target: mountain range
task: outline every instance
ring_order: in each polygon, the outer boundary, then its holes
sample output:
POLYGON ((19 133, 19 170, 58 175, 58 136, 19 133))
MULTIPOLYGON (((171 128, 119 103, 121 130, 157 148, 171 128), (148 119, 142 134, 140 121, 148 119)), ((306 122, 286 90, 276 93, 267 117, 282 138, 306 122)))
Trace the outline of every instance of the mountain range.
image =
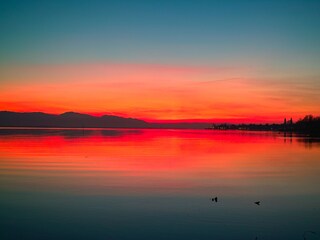
POLYGON ((104 115, 100 117, 84 114, 73 112, 66 112, 62 114, 57 115, 53 114, 49 114, 41 112, 22 112, 0 111, 0 127, 43 127, 74 128, 144 128, 161 128, 184 129, 203 129, 209 126, 209 123, 186 122, 164 123, 157 123, 147 122, 143 120, 132 118, 126 118, 113 115, 104 115))
POLYGON ((85 127, 92 128, 143 128, 148 127, 148 123, 142 120, 131 118, 127 118, 111 115, 104 115, 100 117, 92 116, 87 114, 83 114, 74 112, 66 112, 60 115, 50 114, 39 112, 18 112, 0 111, 0 126, 3 127, 56 127, 79 128, 85 127))

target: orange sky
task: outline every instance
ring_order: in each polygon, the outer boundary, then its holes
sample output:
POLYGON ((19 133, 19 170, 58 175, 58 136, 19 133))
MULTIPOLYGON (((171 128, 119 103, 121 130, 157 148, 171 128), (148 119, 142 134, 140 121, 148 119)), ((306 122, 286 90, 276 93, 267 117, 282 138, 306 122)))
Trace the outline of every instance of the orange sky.
POLYGON ((98 63, 96 64, 40 65, 1 67, 0 79, 1 83, 0 92, 0 109, 14 111, 39 111, 51 113, 60 113, 68 111, 73 111, 98 115, 111 114, 140 118, 150 120, 210 119, 241 119, 253 121, 280 121, 285 117, 300 118, 307 114, 318 114, 320 98, 318 94, 320 88, 310 76, 303 79, 286 76, 272 76, 264 73, 264 78, 258 77, 261 70, 242 66, 236 67, 189 66, 167 65, 129 64, 98 63))

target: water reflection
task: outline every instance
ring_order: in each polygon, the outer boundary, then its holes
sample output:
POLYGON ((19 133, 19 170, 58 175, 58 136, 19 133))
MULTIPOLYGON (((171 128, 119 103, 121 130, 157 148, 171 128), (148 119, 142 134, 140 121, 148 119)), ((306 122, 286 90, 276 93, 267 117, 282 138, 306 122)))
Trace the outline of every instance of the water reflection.
MULTIPOLYGON (((313 141, 307 143, 313 146, 305 148, 306 139, 295 135, 290 136, 290 142, 286 141, 282 133, 263 132, 180 130, 153 130, 75 129, 50 129, 40 130, 28 129, 12 130, 0 129, 0 136, 0 214, 1 239, 139 239, 253 239, 257 236, 261 239, 302 239, 302 234, 307 230, 319 231, 320 215, 319 209, 320 191, 318 185, 320 179, 319 142, 313 141), (213 204, 211 199, 219 195, 219 201, 213 204), (260 206, 254 205, 255 201, 262 201, 260 206)), ((311 239, 318 236, 307 236, 311 239)))
POLYGON ((58 128, 46 128, 42 129, 36 128, 0 128, 0 136, 9 136, 7 135, 14 136, 26 135, 37 136, 63 136, 67 138, 86 137, 93 135, 113 136, 126 135, 133 134, 137 134, 141 133, 141 130, 132 129, 124 130, 111 129, 87 128, 69 128, 71 129, 65 128, 64 129, 58 128))

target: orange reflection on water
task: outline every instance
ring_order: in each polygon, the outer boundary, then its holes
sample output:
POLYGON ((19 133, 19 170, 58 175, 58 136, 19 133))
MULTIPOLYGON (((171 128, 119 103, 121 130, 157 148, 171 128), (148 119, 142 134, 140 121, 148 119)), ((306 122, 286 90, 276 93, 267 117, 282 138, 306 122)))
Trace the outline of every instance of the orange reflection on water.
POLYGON ((18 181, 20 176, 30 176, 30 188, 35 183, 53 187, 57 189, 64 187, 77 188, 81 191, 87 191, 91 189, 101 190, 112 187, 112 191, 118 191, 132 189, 136 191, 143 189, 188 189, 197 188, 206 191, 210 188, 229 189, 224 187, 257 185, 278 179, 290 179, 302 183, 319 170, 319 164, 316 159, 320 154, 320 147, 306 148, 299 138, 285 138, 279 133, 242 132, 237 131, 161 130, 97 130, 52 130, 22 131, 2 134, 0 138, 0 173, 11 187, 18 181), (41 181, 33 180, 35 176, 42 177, 41 181), (15 177, 15 183, 11 179, 15 177))

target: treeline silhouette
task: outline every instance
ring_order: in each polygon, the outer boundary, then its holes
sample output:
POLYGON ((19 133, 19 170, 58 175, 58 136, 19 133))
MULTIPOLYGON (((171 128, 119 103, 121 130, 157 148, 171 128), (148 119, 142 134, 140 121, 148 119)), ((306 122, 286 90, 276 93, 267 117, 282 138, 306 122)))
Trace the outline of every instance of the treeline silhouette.
POLYGON ((313 117, 315 116, 312 115, 307 115, 302 119, 298 120, 294 125, 294 130, 296 131, 303 132, 307 132, 311 134, 314 133, 320 134, 320 116, 313 117))
POLYGON ((311 135, 320 135, 320 116, 306 115, 304 118, 300 119, 296 122, 294 123, 291 119, 287 121, 285 117, 283 123, 279 124, 230 124, 226 123, 222 124, 212 124, 212 126, 206 129, 229 130, 242 130, 265 131, 269 131, 292 132, 296 132, 305 133, 311 135))

